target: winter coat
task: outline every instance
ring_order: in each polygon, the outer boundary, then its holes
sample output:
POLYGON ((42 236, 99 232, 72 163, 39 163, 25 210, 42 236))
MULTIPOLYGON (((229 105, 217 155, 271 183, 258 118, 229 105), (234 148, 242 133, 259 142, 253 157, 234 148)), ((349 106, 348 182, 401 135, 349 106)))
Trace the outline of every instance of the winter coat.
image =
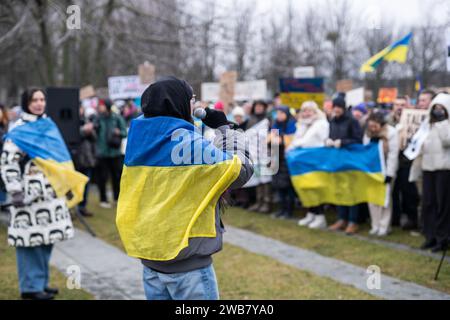
POLYGON ((289 148, 295 148, 300 147, 304 148, 313 147, 323 147, 327 138, 329 137, 329 124, 325 117, 324 119, 316 119, 312 124, 306 124, 300 121, 297 126, 297 130, 295 134, 294 138, 289 148))
MULTIPOLYGON (((420 155, 415 159, 411 168, 409 179, 411 181, 416 181, 421 177, 422 171, 431 171, 429 172, 444 170, 450 170, 450 122, 448 118, 446 120, 429 124, 429 131, 427 136, 421 147, 420 155)), ((429 110, 430 114, 428 118, 425 120, 428 124, 434 106, 437 104, 443 105, 446 109, 448 114, 450 115, 450 95, 446 94, 439 94, 432 102, 429 110)))
MULTIPOLYGON (((278 165, 272 168, 276 171, 272 178, 272 184, 273 188, 278 189, 284 189, 292 187, 292 183, 290 178, 290 174, 288 168, 285 155, 285 151, 287 150, 291 143, 293 138, 296 131, 296 124, 294 119, 290 115, 287 110, 288 119, 284 122, 280 123, 275 121, 271 129, 279 130, 279 135, 281 138, 281 143, 278 147, 278 158, 273 156, 272 163, 278 165)), ((272 148, 277 145, 272 143, 272 148)))
POLYGON ((338 118, 334 117, 330 122, 330 134, 329 138, 333 140, 341 140, 342 147, 343 146, 356 143, 361 143, 362 139, 363 133, 358 121, 347 111, 345 114, 338 118))
POLYGON ((81 141, 79 147, 77 151, 77 155, 74 160, 75 160, 75 166, 78 171, 95 167, 97 159, 96 158, 96 147, 97 133, 94 131, 91 135, 87 135, 82 129, 84 125, 90 122, 86 118, 82 118, 80 122, 80 129, 81 141))
POLYGON ((102 158, 112 158, 117 157, 122 155, 121 147, 115 148, 111 147, 108 143, 108 141, 113 134, 114 129, 120 129, 120 139, 127 137, 127 131, 125 121, 123 117, 113 112, 109 113, 111 114, 105 115, 101 115, 98 120, 97 125, 97 157, 102 158))
POLYGON ((363 144, 369 144, 372 138, 376 138, 381 140, 383 144, 384 157, 386 168, 385 176, 395 178, 397 172, 399 161, 399 156, 398 158, 399 150, 399 140, 397 131, 392 125, 386 124, 382 129, 381 133, 375 137, 371 136, 370 132, 366 131, 366 132, 363 138, 363 144))
MULTIPOLYGON (((24 204, 22 207, 10 206, 10 223, 8 229, 8 241, 9 245, 17 247, 33 247, 53 244, 57 242, 69 239, 73 237, 74 231, 69 211, 64 199, 57 197, 55 192, 44 174, 29 157, 10 140, 6 140, 4 144, 0 162, 1 164, 1 177, 9 194, 23 192, 25 197, 24 204)), ((11 130, 18 126, 39 119, 35 115, 24 113, 20 119, 12 126, 11 130)))

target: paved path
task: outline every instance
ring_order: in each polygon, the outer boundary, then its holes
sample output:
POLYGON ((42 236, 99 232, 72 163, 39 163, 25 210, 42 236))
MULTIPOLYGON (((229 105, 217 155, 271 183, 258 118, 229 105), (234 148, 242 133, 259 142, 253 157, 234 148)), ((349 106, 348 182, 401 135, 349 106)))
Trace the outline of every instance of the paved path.
POLYGON ((323 277, 327 277, 340 283, 353 286, 360 290, 384 299, 443 299, 450 300, 450 295, 415 284, 384 275, 381 276, 381 290, 370 290, 367 286, 367 279, 369 274, 366 273, 366 269, 335 259, 322 256, 314 252, 289 245, 279 241, 244 230, 228 226, 226 234, 224 238, 227 243, 240 247, 251 252, 267 256, 286 264, 312 273, 323 277))
POLYGON ((51 264, 61 271, 62 273, 67 274, 67 267, 74 265, 79 266, 81 270, 81 284, 82 288, 91 293, 98 299, 107 300, 125 300, 134 299, 141 300, 145 298, 142 283, 142 267, 139 261, 128 256, 117 248, 97 238, 94 238, 87 233, 77 229, 75 237, 73 240, 63 242, 56 245, 52 255, 51 264))
MULTIPOLYGON (((242 248, 248 251, 270 257, 283 263, 314 274, 332 279, 340 283, 353 286, 360 290, 384 299, 450 299, 450 295, 418 285, 382 275, 381 280, 381 290, 369 290, 366 285, 367 275, 366 269, 334 259, 325 257, 313 252, 293 246, 247 231, 227 226, 227 232, 224 237, 225 242, 242 248)), ((84 231, 77 230, 75 239, 58 244, 55 248, 51 263, 64 273, 70 265, 76 265, 81 268, 82 276, 81 283, 83 288, 94 295, 98 299, 144 299, 141 276, 142 276, 142 268, 139 261, 129 257, 120 250, 97 238, 93 238, 84 231)))

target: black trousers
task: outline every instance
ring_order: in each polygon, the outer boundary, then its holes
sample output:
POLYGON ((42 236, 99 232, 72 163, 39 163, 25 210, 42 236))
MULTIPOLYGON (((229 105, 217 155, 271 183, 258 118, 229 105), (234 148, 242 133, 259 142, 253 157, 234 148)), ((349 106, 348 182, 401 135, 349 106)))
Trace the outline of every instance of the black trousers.
POLYGON ((120 182, 122 170, 123 163, 122 156, 110 158, 99 158, 98 165, 98 185, 100 192, 100 198, 101 202, 107 202, 106 187, 107 182, 110 175, 111 177, 113 190, 114 200, 118 200, 120 189, 120 182))
POLYGON ((288 216, 292 216, 294 210, 295 200, 296 196, 295 191, 292 186, 288 186, 290 187, 282 188, 278 188, 278 191, 280 203, 280 210, 285 214, 288 216))
POLYGON ((393 191, 393 208, 392 225, 399 226, 400 222, 401 214, 404 213, 408 216, 408 220, 413 223, 417 224, 418 220, 418 207, 420 199, 417 187, 415 183, 409 182, 409 177, 411 165, 399 168, 395 181, 393 191))
POLYGON ((443 244, 447 242, 450 236, 450 170, 444 170, 446 171, 424 172, 423 177, 423 202, 422 209, 423 231, 427 241, 437 241, 438 244, 443 244))

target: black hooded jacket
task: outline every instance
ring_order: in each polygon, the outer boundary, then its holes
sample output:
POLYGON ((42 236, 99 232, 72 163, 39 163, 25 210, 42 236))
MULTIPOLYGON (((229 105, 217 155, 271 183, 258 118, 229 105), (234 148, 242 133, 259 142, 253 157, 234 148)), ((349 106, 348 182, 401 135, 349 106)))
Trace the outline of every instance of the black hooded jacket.
POLYGON ((145 118, 163 116, 179 118, 187 121, 193 123, 191 112, 191 107, 190 103, 193 96, 193 91, 189 84, 183 80, 180 80, 174 77, 164 77, 148 87, 142 95, 141 105, 145 118))
POLYGON ((362 143, 363 132, 358 122, 350 113, 351 112, 346 111, 342 116, 338 118, 334 117, 330 122, 330 133, 329 138, 333 140, 341 140, 343 146, 356 143, 362 143))
MULTIPOLYGON (((143 93, 141 106, 145 117, 156 117, 160 116, 173 117, 185 120, 192 123, 191 109, 190 104, 193 94, 192 88, 185 81, 177 79, 173 77, 165 77, 153 84, 143 93)), ((175 259, 168 261, 141 260, 145 266, 159 272, 169 274, 187 272, 206 267, 212 263, 212 255, 222 249, 222 235, 224 228, 220 219, 220 215, 219 205, 216 206, 216 238, 190 238, 188 247, 184 248, 175 259)), ((240 188, 247 183, 253 174, 253 166, 241 132, 230 130, 229 126, 224 126, 218 129, 222 134, 226 134, 226 141, 223 140, 223 136, 217 135, 213 145, 229 153, 235 154, 240 158, 242 165, 239 177, 231 185, 230 189, 235 189, 240 188)))

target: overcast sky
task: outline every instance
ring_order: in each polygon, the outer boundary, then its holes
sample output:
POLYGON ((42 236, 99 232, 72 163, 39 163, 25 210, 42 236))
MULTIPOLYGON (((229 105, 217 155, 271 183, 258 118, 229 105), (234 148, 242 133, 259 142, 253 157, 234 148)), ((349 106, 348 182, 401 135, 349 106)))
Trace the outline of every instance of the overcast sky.
MULTIPOLYGON (((447 22, 449 16, 450 6, 450 0, 348 0, 353 3, 356 10, 368 16, 378 16, 386 17, 388 21, 393 21, 398 25, 410 25, 415 26, 420 25, 421 19, 421 14, 425 11, 431 10, 433 15, 436 19, 436 23, 441 25, 447 22)), ((289 0, 214 0, 219 4, 225 6, 231 5, 235 1, 238 3, 249 2, 255 3, 258 12, 281 11, 285 9, 289 0)), ((311 4, 317 5, 318 8, 326 3, 326 0, 293 0, 294 6, 300 10, 311 4)), ((333 0, 329 3, 336 3, 344 0, 333 0)))

